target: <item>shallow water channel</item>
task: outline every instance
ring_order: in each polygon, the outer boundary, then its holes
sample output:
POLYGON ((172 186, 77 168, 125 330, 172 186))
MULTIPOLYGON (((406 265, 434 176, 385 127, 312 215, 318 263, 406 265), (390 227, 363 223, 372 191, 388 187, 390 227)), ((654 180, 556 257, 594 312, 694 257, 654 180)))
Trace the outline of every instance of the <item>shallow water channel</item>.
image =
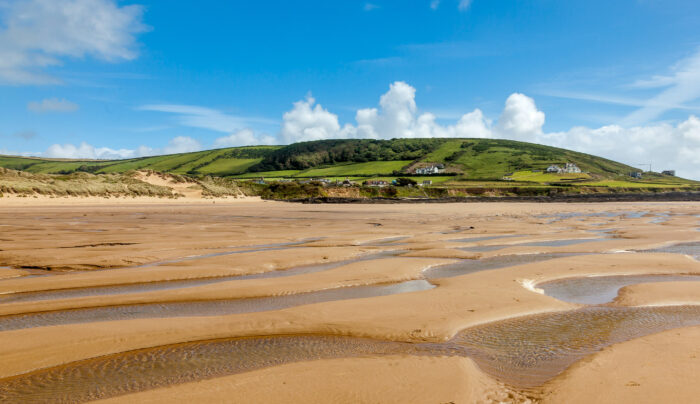
POLYGON ((432 267, 423 272, 424 276, 429 279, 443 278, 464 275, 486 270, 499 269, 513 266, 545 261, 557 258, 580 255, 584 255, 581 253, 553 253, 551 254, 528 254, 506 255, 492 257, 475 260, 462 260, 457 263, 432 267))
POLYGON ((673 328, 700 324, 700 306, 686 306, 635 308, 619 308, 597 306, 573 311, 533 315, 495 322, 467 329, 446 343, 412 343, 380 341, 346 337, 308 335, 304 336, 270 336, 197 342, 153 348, 100 357, 0 380, 0 402, 81 402, 187 382, 223 376, 293 362, 344 357, 375 356, 394 354, 467 356, 473 358, 484 371, 516 387, 527 388, 540 385, 558 374, 579 359, 612 344, 673 328))
POLYGON ((234 280, 259 279, 283 277, 319 272, 362 261, 373 260, 395 256, 404 251, 392 250, 361 255, 345 260, 319 264, 299 266, 288 269, 277 270, 245 275, 239 275, 171 281, 153 282, 121 285, 101 286, 19 293, 0 295, 0 303, 31 301, 36 301, 94 296, 103 296, 167 290, 200 286, 234 280))
POLYGON ((275 310, 302 305, 331 301, 383 296, 431 289, 435 286, 424 280, 415 280, 398 283, 338 288, 306 293, 278 296, 224 300, 219 300, 155 303, 88 308, 42 312, 5 316, 0 317, 0 331, 65 324, 88 323, 106 321, 151 318, 160 318, 202 316, 214 316, 275 310))
POLYGON ((700 242, 692 242, 690 243, 684 243, 676 244, 654 249, 644 251, 647 252, 659 252, 681 254, 687 255, 693 257, 698 260, 700 260, 700 242))

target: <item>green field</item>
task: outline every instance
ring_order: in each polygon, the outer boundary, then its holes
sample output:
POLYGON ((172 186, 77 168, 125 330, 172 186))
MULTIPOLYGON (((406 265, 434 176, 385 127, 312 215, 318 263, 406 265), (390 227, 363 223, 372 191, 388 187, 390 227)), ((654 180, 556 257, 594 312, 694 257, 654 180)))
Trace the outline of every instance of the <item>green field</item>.
POLYGON ((244 173, 247 169, 261 161, 261 159, 219 159, 213 161, 207 165, 198 169, 198 173, 207 174, 218 176, 234 175, 237 174, 244 173))
POLYGON ((411 163, 411 161, 374 161, 372 162, 349 164, 343 164, 330 167, 306 170, 301 172, 296 175, 298 177, 318 177, 364 175, 373 175, 390 174, 395 171, 401 171, 401 169, 411 163))
POLYGON ((515 181, 536 182, 541 183, 562 181, 581 180, 586 180, 591 178, 591 176, 585 173, 575 174, 560 174, 540 172, 524 171, 519 171, 514 173, 510 178, 515 181))

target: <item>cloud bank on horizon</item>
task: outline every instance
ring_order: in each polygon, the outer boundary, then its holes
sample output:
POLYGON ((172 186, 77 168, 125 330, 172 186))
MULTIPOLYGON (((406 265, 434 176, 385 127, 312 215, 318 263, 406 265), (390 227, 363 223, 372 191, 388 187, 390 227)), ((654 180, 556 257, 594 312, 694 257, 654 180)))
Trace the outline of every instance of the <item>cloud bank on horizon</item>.
MULTIPOLYGON (((404 138, 499 138, 544 144, 601 156, 633 165, 650 162, 658 169, 676 169, 679 175, 698 178, 700 174, 700 119, 693 114, 679 124, 660 123, 627 127, 615 124, 597 128, 575 127, 563 132, 544 132, 545 113, 538 109, 534 100, 523 93, 513 93, 506 100, 501 114, 493 121, 478 108, 464 114, 453 124, 440 124, 435 114, 420 111, 416 103, 416 89, 407 83, 398 81, 391 84, 389 90, 379 98, 379 107, 357 109, 354 124, 341 124, 337 115, 325 108, 310 95, 294 103, 292 109, 283 114, 280 132, 275 136, 256 132, 249 128, 238 130, 216 139, 211 147, 284 144, 305 141, 352 138, 381 139, 404 138)), ((53 145, 43 154, 47 157, 111 159, 196 151, 203 149, 204 145, 192 137, 178 136, 161 148, 142 146, 137 149, 112 149, 108 147, 95 147, 86 143, 78 144, 53 145)), ((205 127, 223 132, 240 124, 240 120, 212 109, 181 106, 144 106, 143 109, 180 114, 178 120, 185 126, 205 127)))

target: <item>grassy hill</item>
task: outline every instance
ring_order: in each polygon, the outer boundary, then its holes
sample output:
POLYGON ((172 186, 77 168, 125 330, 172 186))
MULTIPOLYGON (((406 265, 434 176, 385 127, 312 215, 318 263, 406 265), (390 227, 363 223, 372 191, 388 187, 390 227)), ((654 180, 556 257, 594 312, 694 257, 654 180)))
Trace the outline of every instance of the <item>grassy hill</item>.
POLYGON ((345 177, 360 178, 408 175, 417 167, 433 164, 443 164, 446 170, 438 182, 446 186, 471 182, 492 183, 501 182, 510 186, 525 186, 529 184, 558 183, 589 183, 598 186, 663 185, 674 186, 699 184, 693 181, 658 174, 646 173, 643 180, 631 180, 628 174, 639 169, 610 160, 574 151, 529 143, 494 139, 405 139, 383 140, 348 139, 305 142, 284 146, 257 146, 217 149, 197 152, 119 160, 76 160, 29 158, 12 156, 0 156, 0 167, 40 174, 70 174, 78 172, 97 174, 123 173, 135 170, 147 170, 196 176, 247 178, 259 177, 272 178, 296 178, 345 177), (562 165, 568 162, 575 163, 585 174, 573 175, 546 174, 539 172, 552 164, 562 165))

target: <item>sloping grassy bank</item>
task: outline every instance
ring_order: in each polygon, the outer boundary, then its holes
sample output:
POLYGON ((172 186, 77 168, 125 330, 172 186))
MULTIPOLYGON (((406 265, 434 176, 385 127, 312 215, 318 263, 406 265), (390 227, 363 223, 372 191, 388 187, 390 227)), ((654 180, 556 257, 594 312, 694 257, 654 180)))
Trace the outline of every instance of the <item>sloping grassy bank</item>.
MULTIPOLYGON (((39 174, 0 168, 0 196, 30 196, 35 195, 88 197, 86 196, 109 197, 144 197, 177 198, 184 195, 176 190, 184 186, 200 190, 203 197, 236 196, 246 194, 235 181, 230 179, 206 176, 198 178, 173 174, 157 174, 162 183, 151 183, 140 178, 154 174, 154 171, 101 174, 95 174, 80 172, 65 175, 49 174, 39 174)), ((255 189, 250 191, 255 195, 255 189)))

